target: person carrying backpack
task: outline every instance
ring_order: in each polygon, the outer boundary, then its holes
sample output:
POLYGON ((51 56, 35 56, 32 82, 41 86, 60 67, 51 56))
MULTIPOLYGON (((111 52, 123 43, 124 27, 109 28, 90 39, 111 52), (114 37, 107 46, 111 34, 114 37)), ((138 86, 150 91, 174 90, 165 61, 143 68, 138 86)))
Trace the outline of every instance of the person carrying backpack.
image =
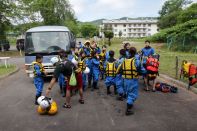
POLYGON ((63 74, 66 80, 66 88, 67 86, 66 95, 66 101, 63 106, 63 108, 71 108, 70 102, 71 96, 71 90, 78 88, 80 97, 79 102, 80 104, 84 104, 83 94, 82 83, 82 78, 81 69, 76 67, 72 62, 66 59, 60 64, 58 64, 59 60, 57 57, 52 57, 51 59, 51 63, 56 66, 53 77, 50 82, 51 83, 47 86, 46 95, 47 96, 48 96, 56 82, 60 74, 63 74), (74 85, 70 85, 70 81, 72 77, 73 73, 75 75, 75 79, 77 82, 75 86, 74 85))
POLYGON ((117 94, 116 90, 116 86, 115 82, 116 78, 116 59, 114 59, 114 51, 110 50, 109 53, 110 58, 106 61, 104 66, 105 70, 106 77, 105 82, 105 84, 107 88, 107 95, 111 94, 110 87, 111 86, 113 85, 114 87, 114 94, 117 94))

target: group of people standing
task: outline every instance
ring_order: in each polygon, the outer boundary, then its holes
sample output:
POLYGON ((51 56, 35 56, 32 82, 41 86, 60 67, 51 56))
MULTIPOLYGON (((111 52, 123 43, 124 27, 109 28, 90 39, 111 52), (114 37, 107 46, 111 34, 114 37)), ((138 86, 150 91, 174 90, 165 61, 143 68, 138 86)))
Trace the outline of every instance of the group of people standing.
MULTIPOLYGON (((132 108, 136 99, 138 98, 138 91, 139 83, 138 85, 139 74, 143 77, 145 84, 145 90, 149 92, 149 79, 154 81, 158 72, 151 72, 147 71, 147 59, 155 54, 154 49, 150 45, 150 41, 145 41, 145 47, 141 51, 137 52, 136 48, 131 46, 129 43, 125 43, 123 49, 119 49, 119 59, 115 59, 115 52, 112 50, 107 51, 107 46, 103 45, 100 49, 96 42, 85 41, 84 45, 80 42, 78 46, 74 49, 68 52, 61 50, 59 53, 60 58, 54 56, 50 61, 56 66, 52 80, 48 86, 46 91, 46 95, 49 95, 50 92, 57 80, 59 81, 60 89, 64 96, 66 96, 66 103, 62 106, 65 108, 71 108, 70 99, 72 90, 78 90, 80 96, 79 103, 84 104, 83 92, 87 90, 87 88, 91 88, 91 92, 92 91, 99 89, 98 82, 103 80, 105 84, 107 89, 106 93, 109 95, 111 94, 110 86, 114 86, 114 94, 117 95, 117 100, 123 101, 125 98, 127 101, 126 115, 130 115, 134 113, 132 108), (77 83, 75 87, 69 85, 70 78, 73 71, 75 72, 77 83), (155 78, 150 78, 150 74, 155 78)), ((45 74, 43 69, 41 65, 42 61, 38 59, 43 58, 38 55, 34 64, 35 73, 36 75, 34 79, 38 79, 39 75, 36 74, 45 74)), ((36 82, 34 82, 37 90, 36 99, 41 95, 43 89, 37 86, 36 82)), ((152 91, 155 91, 153 83, 152 91)))

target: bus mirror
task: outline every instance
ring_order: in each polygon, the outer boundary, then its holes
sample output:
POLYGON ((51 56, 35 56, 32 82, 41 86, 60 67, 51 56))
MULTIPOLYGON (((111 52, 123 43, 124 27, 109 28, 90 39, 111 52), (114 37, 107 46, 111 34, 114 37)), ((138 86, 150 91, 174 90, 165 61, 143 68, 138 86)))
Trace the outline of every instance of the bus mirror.
POLYGON ((75 48, 76 42, 72 41, 70 46, 71 48, 75 48))

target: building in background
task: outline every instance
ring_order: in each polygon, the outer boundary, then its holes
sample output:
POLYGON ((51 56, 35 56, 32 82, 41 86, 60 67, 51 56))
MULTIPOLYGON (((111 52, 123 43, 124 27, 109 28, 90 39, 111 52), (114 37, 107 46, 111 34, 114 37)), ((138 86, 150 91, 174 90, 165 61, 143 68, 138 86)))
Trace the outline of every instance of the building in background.
POLYGON ((103 34, 102 31, 106 29, 109 29, 113 31, 114 35, 114 37, 134 38, 137 38, 150 36, 158 32, 157 20, 153 19, 149 19, 135 20, 130 20, 126 19, 128 20, 103 20, 103 24, 100 26, 101 34, 100 32, 101 36, 103 34))

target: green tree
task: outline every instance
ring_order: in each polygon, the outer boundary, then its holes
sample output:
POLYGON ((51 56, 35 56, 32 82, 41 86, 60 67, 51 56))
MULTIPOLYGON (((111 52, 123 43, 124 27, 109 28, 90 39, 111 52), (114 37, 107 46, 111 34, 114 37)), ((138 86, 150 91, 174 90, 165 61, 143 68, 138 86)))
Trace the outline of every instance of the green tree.
POLYGON ((87 38, 88 37, 92 37, 96 35, 97 35, 98 30, 96 26, 92 24, 86 23, 84 24, 82 24, 80 30, 83 37, 87 38))
POLYGON ((183 23, 193 19, 197 19, 197 3, 192 4, 190 7, 189 7, 183 10, 177 18, 178 22, 179 23, 183 23))
POLYGON ((16 7, 15 3, 11 1, 1 0, 0 1, 0 40, 5 40, 6 38, 6 34, 5 36, 6 32, 7 28, 8 30, 11 25, 10 19, 15 16, 16 16, 16 7))
MULTIPOLYGON (((29 18, 36 19, 35 17, 39 17, 39 13, 42 19, 43 19, 43 23, 46 25, 64 25, 65 23, 65 21, 73 20, 73 21, 75 20, 74 16, 74 12, 71 7, 71 6, 68 0, 21 0, 22 2, 25 6, 23 9, 26 11, 27 15, 30 15, 29 18)), ((36 18, 39 19, 41 18, 36 18)))
POLYGON ((103 32, 105 33, 104 34, 107 39, 108 37, 108 45, 111 46, 111 40, 114 36, 114 35, 113 31, 107 30, 103 32))
POLYGON ((189 0, 170 0, 166 1, 162 7, 162 8, 159 12, 160 15, 158 23, 158 26, 162 29, 166 28, 171 27, 177 24, 178 19, 177 17, 179 16, 183 9, 183 7, 191 3, 191 1, 189 0))
POLYGON ((69 21, 65 21, 65 26, 67 26, 75 36, 76 35, 79 33, 79 27, 77 22, 72 20, 67 20, 69 21))
POLYGON ((193 1, 189 0, 169 0, 167 1, 166 1, 162 7, 163 8, 159 11, 160 17, 164 17, 162 16, 168 15, 173 12, 175 12, 179 10, 182 10, 183 7, 191 3, 193 1))
POLYGON ((123 37, 122 36, 122 31, 120 29, 118 36, 119 34, 119 38, 123 37))

